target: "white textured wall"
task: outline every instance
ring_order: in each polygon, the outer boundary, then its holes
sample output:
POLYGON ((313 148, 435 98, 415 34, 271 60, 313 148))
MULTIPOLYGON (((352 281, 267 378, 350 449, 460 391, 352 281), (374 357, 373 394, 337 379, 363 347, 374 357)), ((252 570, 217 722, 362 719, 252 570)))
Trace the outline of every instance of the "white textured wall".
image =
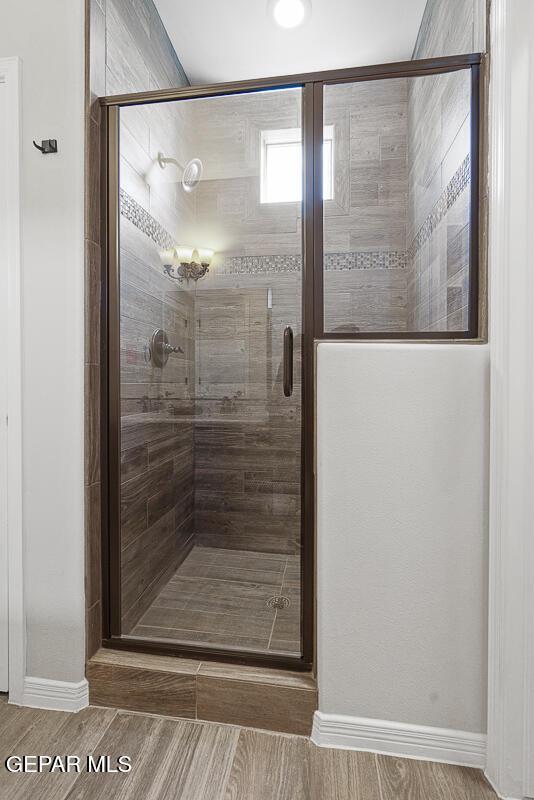
POLYGON ((2 5, 0 29, 0 57, 19 56, 22 60, 22 206, 23 421, 23 473, 26 607, 27 615, 27 675, 78 682, 84 676, 83 541, 83 282, 84 38, 83 0, 49 0, 45 3, 9 2, 2 5), (32 139, 58 138, 59 154, 43 156, 32 146, 32 139))
POLYGON ((487 345, 322 343, 318 347, 318 667, 320 711, 479 732, 486 731, 486 633, 488 390, 489 354, 487 345))

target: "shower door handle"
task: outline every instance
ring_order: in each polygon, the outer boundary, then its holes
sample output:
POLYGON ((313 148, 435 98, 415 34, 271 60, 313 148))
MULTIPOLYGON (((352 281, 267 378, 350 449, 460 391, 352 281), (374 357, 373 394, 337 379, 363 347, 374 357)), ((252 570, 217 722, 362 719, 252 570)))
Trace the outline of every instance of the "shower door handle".
POLYGON ((293 332, 291 326, 286 326, 284 331, 283 350, 283 373, 284 395, 287 397, 291 396, 293 391, 293 332))

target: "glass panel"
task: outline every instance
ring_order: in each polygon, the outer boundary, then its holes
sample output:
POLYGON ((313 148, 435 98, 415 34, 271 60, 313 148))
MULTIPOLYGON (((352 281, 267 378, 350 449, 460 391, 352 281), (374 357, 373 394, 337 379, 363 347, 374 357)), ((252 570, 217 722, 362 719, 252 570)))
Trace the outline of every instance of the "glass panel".
MULTIPOLYGON (((301 130, 301 89, 291 89, 121 108, 120 149, 121 215, 120 219, 121 405, 122 455, 121 480, 121 590, 122 634, 217 648, 300 655, 301 295, 302 268, 301 202, 261 202, 262 148, 272 132, 301 130), (290 398, 283 391, 283 333, 288 324, 294 331, 294 390, 290 398)), ((274 199, 289 179, 296 180, 301 197, 302 169, 296 175, 281 161, 272 172, 274 199)), ((297 138, 298 164, 302 164, 301 143, 297 138)))
POLYGON ((334 127, 334 198, 324 203, 324 330, 329 332, 352 333, 441 331, 468 331, 470 168, 470 70, 420 77, 328 85, 324 89, 324 123, 334 127))

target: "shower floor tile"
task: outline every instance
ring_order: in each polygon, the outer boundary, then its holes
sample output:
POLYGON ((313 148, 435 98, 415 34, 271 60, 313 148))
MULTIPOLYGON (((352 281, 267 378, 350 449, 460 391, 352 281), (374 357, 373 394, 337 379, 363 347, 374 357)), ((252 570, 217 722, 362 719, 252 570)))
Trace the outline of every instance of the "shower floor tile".
POLYGON ((298 655, 300 651, 300 591, 299 560, 297 556, 202 547, 194 547, 131 632, 131 636, 201 645, 298 655), (280 595, 287 597, 290 601, 289 608, 273 609, 267 604, 271 598, 280 595))

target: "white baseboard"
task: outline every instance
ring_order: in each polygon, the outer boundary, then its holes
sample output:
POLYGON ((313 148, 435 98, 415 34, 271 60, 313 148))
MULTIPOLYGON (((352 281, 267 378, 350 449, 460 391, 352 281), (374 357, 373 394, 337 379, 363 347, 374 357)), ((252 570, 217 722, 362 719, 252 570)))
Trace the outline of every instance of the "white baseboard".
POLYGON ((66 682, 40 678, 26 677, 24 681, 24 687, 21 705, 36 708, 74 712, 79 711, 89 705, 89 694, 88 683, 86 679, 76 683, 66 682))
POLYGON ((442 762, 480 768, 484 768, 486 761, 486 736, 482 734, 379 720, 341 715, 326 714, 322 712, 315 711, 311 740, 318 746, 374 752, 401 757, 442 762))

